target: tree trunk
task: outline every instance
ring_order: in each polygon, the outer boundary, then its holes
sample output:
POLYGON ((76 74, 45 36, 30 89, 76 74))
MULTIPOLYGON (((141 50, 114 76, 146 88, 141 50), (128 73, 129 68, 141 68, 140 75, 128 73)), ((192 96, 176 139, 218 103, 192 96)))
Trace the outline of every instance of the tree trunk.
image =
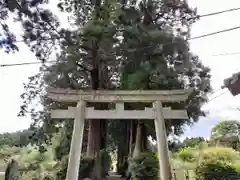
POLYGON ((132 119, 130 122, 130 127, 128 128, 130 128, 129 132, 130 130, 129 144, 129 157, 133 156, 132 155, 133 149, 133 128, 134 122, 132 119))
POLYGON ((89 120, 89 122, 88 143, 87 155, 95 157, 95 166, 93 170, 93 174, 94 178, 98 178, 97 179, 101 178, 101 165, 99 153, 100 149, 100 120, 89 120))
POLYGON ((87 152, 87 156, 94 156, 95 152, 94 154, 94 140, 96 140, 92 137, 94 137, 94 129, 96 129, 96 125, 95 125, 93 120, 89 120, 89 123, 88 136, 87 152))
POLYGON ((146 125, 145 127, 144 123, 142 123, 141 126, 142 133, 141 134, 142 138, 141 136, 142 148, 142 149, 140 150, 145 151, 147 150, 149 146, 148 145, 147 132, 146 125))
POLYGON ((139 156, 140 153, 147 150, 148 149, 148 145, 147 132, 146 127, 143 122, 142 124, 139 120, 137 126, 136 132, 137 130, 135 137, 136 135, 136 139, 133 155, 133 157, 135 157, 139 156))
POLYGON ((132 138, 132 146, 133 150, 132 148, 132 154, 136 143, 136 138, 137 128, 138 120, 133 120, 132 134, 133 132, 132 136, 133 140, 132 138))
POLYGON ((123 148, 122 143, 119 143, 117 153, 117 172, 119 173, 123 173, 119 171, 121 171, 120 166, 124 165, 123 164, 124 157, 123 159, 124 155, 123 154, 124 151, 123 148))
POLYGON ((130 121, 123 120, 122 123, 123 121, 123 128, 124 130, 123 135, 123 139, 122 146, 124 147, 124 151, 123 153, 125 157, 127 157, 129 153, 129 148, 130 132, 130 121))
MULTIPOLYGON (((95 164, 94 171, 93 175, 95 180, 100 180, 102 179, 101 174, 102 176, 102 165, 100 155, 100 150, 106 147, 106 120, 100 120, 95 119, 97 120, 89 120, 89 124, 88 145, 87 153, 88 155, 96 157, 95 160, 95 164)), ((97 57, 97 49, 99 48, 94 48, 96 49, 93 53, 93 57, 94 57, 92 62, 93 68, 91 71, 91 77, 92 89, 94 90, 101 89, 105 89, 107 88, 106 79, 108 79, 108 75, 107 68, 105 68, 103 64, 98 63, 100 62, 97 57)), ((102 104, 99 104, 100 109, 103 108, 102 104)), ((98 47, 97 44, 96 47, 98 47)))
POLYGON ((137 128, 136 137, 136 141, 133 154, 133 157, 136 157, 140 155, 141 149, 141 143, 142 145, 141 141, 142 135, 141 136, 142 132, 142 125, 141 127, 140 121, 138 121, 137 128))
MULTIPOLYGON (((100 146, 100 150, 105 151, 107 147, 107 125, 108 121, 104 119, 103 118, 100 122, 101 136, 100 146)), ((105 152, 104 153, 100 160, 101 166, 102 167, 101 170, 101 174, 104 179, 106 176, 106 174, 108 170, 108 160, 106 159, 105 152)))

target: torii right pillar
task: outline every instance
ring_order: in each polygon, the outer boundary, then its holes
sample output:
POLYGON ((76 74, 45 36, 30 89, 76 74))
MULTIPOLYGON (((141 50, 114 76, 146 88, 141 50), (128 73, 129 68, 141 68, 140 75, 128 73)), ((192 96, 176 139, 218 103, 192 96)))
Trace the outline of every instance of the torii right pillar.
POLYGON ((170 180, 172 179, 171 168, 169 159, 168 146, 166 131, 165 122, 163 114, 163 109, 161 101, 156 101, 154 102, 153 103, 153 107, 155 114, 155 119, 154 119, 156 135, 157 143, 158 154, 159 164, 160 171, 158 172, 160 173, 159 176, 161 180, 170 180))

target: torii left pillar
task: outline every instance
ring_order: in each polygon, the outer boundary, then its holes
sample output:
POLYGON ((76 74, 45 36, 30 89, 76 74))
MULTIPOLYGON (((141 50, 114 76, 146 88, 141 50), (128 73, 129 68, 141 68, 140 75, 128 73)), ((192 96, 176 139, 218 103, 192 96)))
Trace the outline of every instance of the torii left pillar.
POLYGON ((76 110, 76 116, 75 116, 73 132, 71 143, 69 158, 67 171, 66 180, 77 180, 79 171, 80 162, 82 147, 83 136, 84 128, 85 114, 86 102, 82 100, 80 102, 79 100, 76 110))

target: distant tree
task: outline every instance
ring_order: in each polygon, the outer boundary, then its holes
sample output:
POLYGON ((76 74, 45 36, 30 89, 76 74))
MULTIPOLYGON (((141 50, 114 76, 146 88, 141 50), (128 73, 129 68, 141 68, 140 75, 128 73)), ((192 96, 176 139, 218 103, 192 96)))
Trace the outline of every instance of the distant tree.
POLYGON ((200 145, 201 143, 205 141, 206 140, 202 137, 194 137, 192 138, 186 138, 183 142, 184 146, 187 147, 195 147, 200 145))
POLYGON ((0 134, 0 147, 5 145, 12 146, 18 146, 22 147, 28 145, 30 143, 32 134, 33 132, 30 130, 22 130, 24 131, 19 131, 11 133, 6 133, 0 134))
POLYGON ((232 147, 232 148, 236 149, 239 143, 240 127, 240 121, 236 120, 231 120, 227 121, 222 121, 215 126, 212 130, 211 135, 211 142, 213 142, 216 144, 218 144, 232 147))

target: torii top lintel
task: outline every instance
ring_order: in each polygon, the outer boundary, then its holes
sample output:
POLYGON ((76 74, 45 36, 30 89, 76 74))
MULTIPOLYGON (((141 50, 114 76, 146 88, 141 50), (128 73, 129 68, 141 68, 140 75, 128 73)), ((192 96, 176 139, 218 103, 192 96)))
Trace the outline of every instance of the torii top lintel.
POLYGON ((193 91, 192 89, 180 90, 95 90, 97 91, 91 90, 73 90, 69 89, 53 88, 48 88, 47 91, 47 96, 51 99, 58 102, 77 102, 81 100, 83 100, 89 102, 151 102, 155 101, 168 102, 178 102, 185 101, 192 92, 193 91))

